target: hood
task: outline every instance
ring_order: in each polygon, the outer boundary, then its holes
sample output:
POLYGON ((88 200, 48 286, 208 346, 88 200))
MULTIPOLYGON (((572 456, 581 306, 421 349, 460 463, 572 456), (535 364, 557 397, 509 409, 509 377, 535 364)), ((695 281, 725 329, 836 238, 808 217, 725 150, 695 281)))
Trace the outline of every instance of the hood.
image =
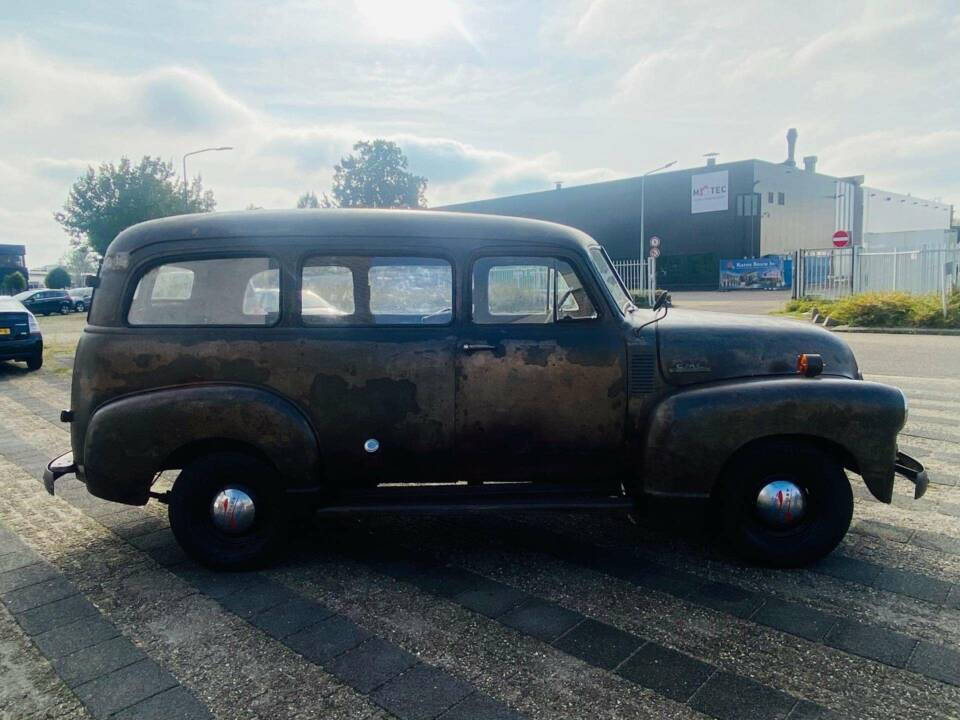
POLYGON ((797 357, 802 353, 820 354, 824 362, 824 375, 858 378, 859 372, 853 353, 844 341, 829 331, 801 321, 781 320, 760 316, 750 316, 686 310, 670 310, 666 318, 657 324, 660 369, 667 382, 674 385, 686 385, 735 378, 796 374, 797 357))

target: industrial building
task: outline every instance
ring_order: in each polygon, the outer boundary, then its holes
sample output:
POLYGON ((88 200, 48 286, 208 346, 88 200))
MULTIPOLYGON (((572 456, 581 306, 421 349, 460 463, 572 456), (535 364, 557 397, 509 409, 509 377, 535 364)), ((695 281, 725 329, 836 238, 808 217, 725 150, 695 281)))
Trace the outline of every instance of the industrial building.
POLYGON ((787 160, 777 163, 754 159, 719 164, 711 157, 704 166, 565 188, 457 204, 437 209, 537 218, 577 227, 597 239, 616 261, 648 255, 650 237, 659 237, 661 255, 657 264, 659 286, 674 290, 718 288, 720 260, 788 255, 799 249, 832 247, 835 231, 847 230, 853 245, 862 246, 871 239, 879 245, 889 245, 888 233, 905 233, 911 243, 937 241, 956 242, 956 231, 951 232, 952 206, 865 186, 863 176, 836 177, 816 172, 817 156, 805 156, 800 167, 795 160, 797 130, 787 132, 787 160), (645 241, 641 244, 641 221, 645 241))

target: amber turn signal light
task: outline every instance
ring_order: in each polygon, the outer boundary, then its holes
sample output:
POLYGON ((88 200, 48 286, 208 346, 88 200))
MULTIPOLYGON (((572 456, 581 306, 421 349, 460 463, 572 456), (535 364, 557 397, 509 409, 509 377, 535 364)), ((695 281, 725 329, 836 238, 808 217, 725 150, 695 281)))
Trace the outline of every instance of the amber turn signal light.
POLYGON ((805 353, 798 356, 797 363, 797 373, 807 377, 815 377, 823 372, 824 365, 822 356, 818 354, 807 354, 805 353))

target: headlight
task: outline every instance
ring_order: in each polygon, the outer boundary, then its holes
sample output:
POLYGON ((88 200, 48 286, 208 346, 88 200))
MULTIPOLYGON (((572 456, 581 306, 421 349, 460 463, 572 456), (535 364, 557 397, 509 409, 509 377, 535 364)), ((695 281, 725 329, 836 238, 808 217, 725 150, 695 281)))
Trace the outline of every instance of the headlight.
POLYGON ((40 326, 35 317, 32 313, 28 313, 28 322, 29 332, 32 334, 40 334, 41 332, 40 326))

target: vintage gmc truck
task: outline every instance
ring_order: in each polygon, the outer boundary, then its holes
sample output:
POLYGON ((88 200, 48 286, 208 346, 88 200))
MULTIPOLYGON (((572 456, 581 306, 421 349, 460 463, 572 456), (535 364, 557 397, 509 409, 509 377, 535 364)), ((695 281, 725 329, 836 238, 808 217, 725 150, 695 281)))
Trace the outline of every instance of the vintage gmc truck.
POLYGON ((752 560, 782 566, 806 564, 831 552, 849 528, 854 504, 846 470, 858 474, 878 501, 890 502, 896 472, 914 481, 918 498, 928 483, 923 467, 897 450, 897 435, 906 420, 906 397, 896 388, 863 380, 851 350, 834 334, 802 323, 635 306, 603 249, 588 235, 564 226, 514 218, 418 211, 298 210, 194 215, 151 221, 129 228, 112 242, 102 262, 88 323, 76 351, 71 406, 61 417, 71 425, 72 452, 51 461, 44 481, 52 494, 57 477, 73 472, 96 497, 137 506, 154 499, 168 503, 172 531, 188 554, 211 567, 238 568, 266 564, 285 546, 291 512, 307 508, 321 513, 430 512, 512 508, 570 510, 628 508, 645 495, 708 501, 730 544, 752 560), (151 489, 162 470, 180 470, 169 493, 151 489))

